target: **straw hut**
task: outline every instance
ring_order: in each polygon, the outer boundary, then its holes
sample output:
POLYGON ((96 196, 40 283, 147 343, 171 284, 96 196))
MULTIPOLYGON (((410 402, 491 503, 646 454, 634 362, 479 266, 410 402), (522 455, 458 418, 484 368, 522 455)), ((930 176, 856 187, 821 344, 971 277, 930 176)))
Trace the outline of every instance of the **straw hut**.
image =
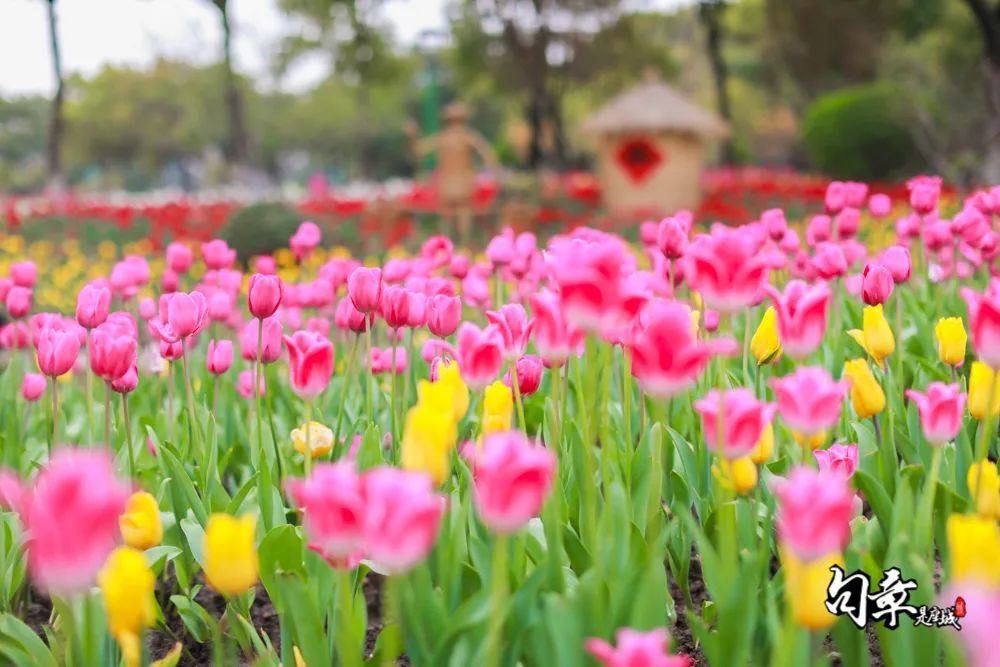
POLYGON ((647 74, 644 81, 613 99, 584 122, 584 130, 596 143, 598 177, 601 183, 605 205, 612 211, 621 213, 650 212, 670 213, 697 205, 700 198, 700 180, 707 153, 712 142, 728 135, 729 127, 714 114, 698 106, 651 74, 647 74))

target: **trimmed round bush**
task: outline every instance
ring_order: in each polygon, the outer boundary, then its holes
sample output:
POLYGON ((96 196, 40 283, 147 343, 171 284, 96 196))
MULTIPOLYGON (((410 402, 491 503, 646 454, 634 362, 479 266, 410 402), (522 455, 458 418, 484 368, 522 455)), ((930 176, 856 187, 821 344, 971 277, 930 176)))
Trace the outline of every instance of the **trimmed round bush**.
POLYGON ((271 254, 280 248, 287 247, 289 239, 296 231, 303 218, 301 214, 288 206, 278 203, 258 203, 246 207, 231 215, 219 236, 236 250, 240 261, 245 262, 253 256, 271 254))

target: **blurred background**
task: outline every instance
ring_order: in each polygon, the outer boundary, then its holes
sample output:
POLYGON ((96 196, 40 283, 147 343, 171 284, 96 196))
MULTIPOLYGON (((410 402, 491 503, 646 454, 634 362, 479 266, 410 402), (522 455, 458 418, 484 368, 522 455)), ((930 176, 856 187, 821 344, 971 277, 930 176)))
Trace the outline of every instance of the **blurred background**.
MULTIPOLYGON (((1000 182, 1000 0, 0 0, 0 194, 7 194, 7 219, 26 216, 15 196, 48 193, 169 193, 173 196, 212 193, 228 202, 280 198, 352 215, 378 202, 401 202, 410 210, 430 201, 438 153, 419 149, 421 138, 437 136, 447 104, 464 102, 469 126, 492 159, 478 164, 482 186, 476 201, 543 199, 554 182, 577 203, 600 199, 593 138, 584 131, 586 119, 621 92, 653 76, 729 125, 728 133, 709 147, 705 191, 709 199, 735 177, 763 188, 820 189, 814 177, 897 183, 914 174, 933 171, 957 186, 1000 182)), ((720 200, 707 204, 722 219, 727 202, 720 200)), ((557 205, 549 215, 578 215, 557 205)), ((207 215, 225 219, 228 208, 207 215)))

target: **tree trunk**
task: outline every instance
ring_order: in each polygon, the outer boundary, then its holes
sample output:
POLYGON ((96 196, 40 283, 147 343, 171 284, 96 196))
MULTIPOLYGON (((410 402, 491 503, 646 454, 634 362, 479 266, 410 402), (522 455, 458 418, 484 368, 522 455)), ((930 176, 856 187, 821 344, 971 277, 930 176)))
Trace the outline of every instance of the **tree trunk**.
POLYGON ((59 41, 57 30, 57 20, 55 8, 55 0, 47 0, 50 45, 56 89, 51 105, 48 126, 46 154, 47 158, 47 174, 50 186, 59 188, 63 185, 62 162, 61 150, 64 131, 63 105, 64 101, 64 82, 59 41))
POLYGON ((228 118, 229 134, 226 156, 231 165, 245 166, 248 155, 247 137, 244 118, 244 108, 242 96, 232 63, 232 29, 228 12, 228 0, 213 0, 219 10, 221 15, 223 34, 223 63, 225 83, 225 95, 228 118))
MULTIPOLYGON (((722 53, 722 33, 721 16, 725 8, 724 3, 717 0, 703 0, 699 6, 699 16, 706 30, 706 48, 711 67, 716 93, 717 110, 720 117, 728 123, 732 121, 730 100, 727 87, 728 79, 728 67, 722 53)), ((731 140, 727 138, 721 145, 721 155, 723 163, 732 163, 734 159, 733 148, 731 140)))
POLYGON ((541 166, 543 159, 542 141, 543 119, 544 115, 543 108, 544 102, 542 92, 535 90, 530 95, 526 111, 530 134, 530 138, 527 165, 530 169, 537 169, 541 166))
POLYGON ((986 133, 984 151, 984 158, 982 170, 983 185, 995 185, 1000 184, 1000 64, 988 61, 985 68, 985 92, 987 108, 987 121, 985 129, 986 133))

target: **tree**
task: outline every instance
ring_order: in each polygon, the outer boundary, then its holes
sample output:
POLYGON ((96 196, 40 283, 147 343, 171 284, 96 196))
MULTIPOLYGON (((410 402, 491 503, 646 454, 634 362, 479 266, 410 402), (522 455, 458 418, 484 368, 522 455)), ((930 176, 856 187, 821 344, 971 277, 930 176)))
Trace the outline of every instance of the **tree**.
POLYGON ((249 147, 245 121, 244 101, 233 66, 232 57, 232 45, 233 29, 229 13, 230 5, 229 0, 209 0, 219 12, 223 37, 222 69, 228 124, 228 139, 226 143, 226 156, 232 165, 246 165, 249 159, 249 147))
MULTIPOLYGON (((700 0, 698 7, 700 19, 706 31, 706 45, 707 55, 711 66, 716 94, 716 103, 719 116, 728 123, 732 123, 732 115, 728 90, 728 73, 727 64, 722 51, 723 30, 722 25, 722 15, 726 8, 726 0, 700 0)), ((727 139, 722 146, 722 158, 725 163, 733 162, 733 152, 731 140, 727 139)))
POLYGON ((56 87, 50 110, 46 156, 47 172, 50 183, 58 187, 62 181, 62 157, 61 150, 65 127, 63 112, 64 98, 65 93, 60 46, 57 27, 56 0, 46 0, 49 35, 50 51, 52 56, 54 77, 56 87))
POLYGON ((1000 2, 990 2, 990 0, 965 0, 978 26, 982 41, 984 61, 984 85, 987 108, 987 119, 984 152, 983 177, 986 182, 992 184, 1000 182, 1000 2))

